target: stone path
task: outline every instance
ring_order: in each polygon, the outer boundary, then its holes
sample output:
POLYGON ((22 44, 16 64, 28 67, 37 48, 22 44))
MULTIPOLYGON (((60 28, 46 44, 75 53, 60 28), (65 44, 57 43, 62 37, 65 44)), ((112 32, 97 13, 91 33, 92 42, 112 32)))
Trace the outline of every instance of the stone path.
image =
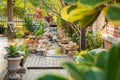
POLYGON ((5 69, 6 69, 7 66, 7 61, 4 59, 4 56, 6 54, 6 51, 5 50, 4 47, 6 47, 7 46, 7 38, 6 37, 0 37, 0 80, 2 80, 6 73, 6 70, 5 69), (5 71, 4 70, 5 70, 5 71))

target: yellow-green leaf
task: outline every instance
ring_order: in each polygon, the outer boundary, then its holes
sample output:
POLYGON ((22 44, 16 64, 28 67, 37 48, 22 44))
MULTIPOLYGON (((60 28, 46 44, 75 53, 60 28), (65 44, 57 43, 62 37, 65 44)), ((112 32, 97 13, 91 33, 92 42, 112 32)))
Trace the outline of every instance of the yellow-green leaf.
POLYGON ((92 10, 88 8, 79 8, 72 10, 69 14, 69 20, 70 22, 74 22, 78 20, 83 19, 84 16, 88 15, 93 14, 93 10, 92 10))
POLYGON ((81 27, 87 27, 93 24, 93 23, 97 18, 99 15, 101 11, 96 11, 92 14, 86 15, 83 17, 84 18, 78 21, 78 25, 81 27))
POLYGON ((68 8, 71 6, 67 6, 61 10, 61 15, 62 19, 67 20, 65 21, 69 21, 68 18, 69 20, 69 16, 67 10, 68 12, 68 8))

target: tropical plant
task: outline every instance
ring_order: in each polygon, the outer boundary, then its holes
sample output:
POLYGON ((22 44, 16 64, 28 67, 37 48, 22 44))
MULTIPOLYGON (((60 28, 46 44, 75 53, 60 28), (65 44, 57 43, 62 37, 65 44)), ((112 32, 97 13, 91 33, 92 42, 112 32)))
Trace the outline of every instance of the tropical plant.
POLYGON ((91 25, 97 18, 102 11, 103 11, 104 14, 107 19, 108 20, 113 22, 114 24, 119 25, 120 25, 120 15, 119 17, 120 9, 120 1, 118 0, 91 0, 93 1, 89 0, 63 0, 69 5, 67 6, 66 7, 62 9, 61 14, 61 15, 63 19, 68 21, 71 22, 75 23, 76 24, 80 26, 78 27, 87 27, 91 25))
POLYGON ((99 49, 95 49, 90 51, 85 50, 87 51, 81 51, 80 53, 76 53, 78 54, 76 55, 74 60, 76 64, 83 64, 91 66, 95 66, 100 68, 104 70, 105 70, 107 62, 108 57, 108 53, 109 52, 105 51, 105 49, 97 48, 99 49))
MULTIPOLYGON (((88 56, 88 53, 87 55, 84 55, 84 54, 87 54, 86 53, 85 51, 82 57, 85 59, 81 61, 78 61, 81 63, 77 64, 74 64, 70 62, 66 62, 62 64, 65 69, 67 69, 70 74, 72 78, 73 79, 68 79, 59 77, 55 78, 57 77, 54 75, 49 75, 49 74, 38 79, 39 80, 48 80, 49 77, 49 80, 120 80, 120 57, 119 59, 120 53, 119 55, 120 51, 120 44, 116 44, 118 45, 114 45, 110 50, 105 52, 106 51, 103 51, 97 54, 94 54, 95 55, 96 55, 97 60, 94 61, 97 63, 93 65, 88 64, 89 63, 93 62, 94 60, 92 60, 91 55, 90 57, 91 53, 90 52, 88 56), (91 58, 91 62, 90 61, 91 58), (86 63, 87 60, 87 64, 86 63)), ((92 55, 93 55, 94 51, 92 51, 92 55)))
POLYGON ((5 49, 7 52, 6 56, 4 57, 18 57, 22 54, 19 53, 19 46, 16 45, 16 44, 12 44, 7 47, 5 47, 5 49))

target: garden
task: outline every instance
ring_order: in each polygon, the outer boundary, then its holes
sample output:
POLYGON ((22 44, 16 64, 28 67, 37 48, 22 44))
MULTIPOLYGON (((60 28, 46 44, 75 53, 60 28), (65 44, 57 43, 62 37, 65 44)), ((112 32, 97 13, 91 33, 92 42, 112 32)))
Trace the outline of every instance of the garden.
POLYGON ((120 0, 0 0, 0 70, 0 80, 120 80, 120 57, 119 59, 120 53, 120 14, 120 0))

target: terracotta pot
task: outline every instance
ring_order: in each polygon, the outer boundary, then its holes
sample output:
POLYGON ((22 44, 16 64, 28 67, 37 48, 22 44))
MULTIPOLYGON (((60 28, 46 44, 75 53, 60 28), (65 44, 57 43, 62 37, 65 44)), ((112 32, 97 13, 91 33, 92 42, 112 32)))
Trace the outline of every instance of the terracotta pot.
POLYGON ((20 66, 20 62, 23 57, 24 56, 19 56, 21 57, 11 58, 7 58, 9 57, 5 58, 8 62, 8 67, 7 68, 9 73, 10 73, 8 77, 10 79, 20 79, 20 77, 17 73, 18 69, 19 71, 21 67, 20 66))

